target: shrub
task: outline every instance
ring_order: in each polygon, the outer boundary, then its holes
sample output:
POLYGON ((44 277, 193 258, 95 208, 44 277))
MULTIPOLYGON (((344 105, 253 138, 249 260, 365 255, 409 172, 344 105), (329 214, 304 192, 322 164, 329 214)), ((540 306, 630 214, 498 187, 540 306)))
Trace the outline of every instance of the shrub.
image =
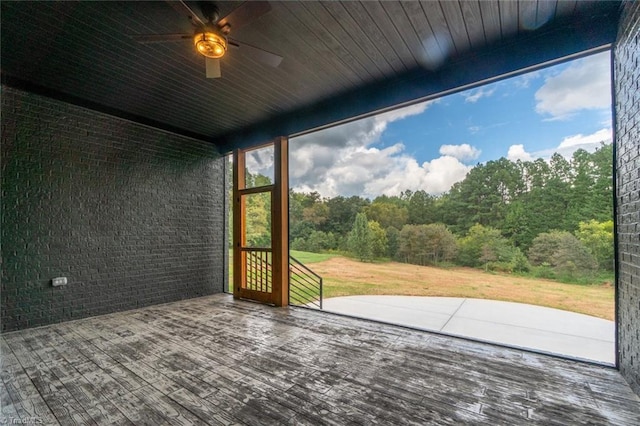
POLYGON ((512 266, 514 272, 530 272, 531 266, 526 256, 522 252, 519 248, 516 248, 516 251, 511 261, 512 266))
POLYGON ((451 260, 455 257, 457 248, 455 236, 442 224, 430 224, 428 225, 405 225, 400 232, 400 241, 398 251, 398 257, 404 262, 421 265, 435 264, 451 260))
POLYGON ((374 258, 384 257, 387 251, 388 239, 385 230, 381 227, 379 223, 375 221, 369 221, 368 224, 370 237, 371 249, 371 253, 374 258))
POLYGON ((309 251, 307 248, 307 243, 305 239, 301 237, 297 237, 299 238, 296 238, 291 242, 290 247, 292 250, 303 251, 309 251))
POLYGON ((537 278, 549 279, 553 279, 557 278, 555 273, 549 264, 543 264, 539 266, 537 266, 532 268, 532 272, 533 276, 537 278))
MULTIPOLYGON (((470 228, 468 234, 458 242, 458 263, 464 266, 478 267, 483 266, 489 270, 489 263, 495 262, 508 263, 512 263, 520 251, 509 240, 502 236, 499 230, 477 224, 470 228)), ((515 270, 515 263, 510 269, 515 270)), ((519 265, 522 266, 522 262, 519 259, 519 265)))
POLYGON ((397 259, 397 255, 399 247, 400 241, 400 232, 396 227, 390 226, 385 230, 387 239, 387 256, 392 259, 397 259))
POLYGON ((614 266, 614 236, 613 221, 598 222, 592 219, 590 222, 579 222, 579 228, 575 233, 576 237, 587 247, 598 263, 600 269, 612 271, 614 266))
POLYGON ((366 215, 363 213, 358 213, 356 216, 353 227, 349 235, 348 243, 350 251, 361 261, 371 260, 372 252, 371 241, 372 239, 366 215))
POLYGON ((574 236, 570 233, 565 231, 550 231, 552 232, 539 234, 533 241, 531 248, 529 250, 529 261, 534 265, 549 265, 557 276, 574 277, 578 276, 591 275, 596 271, 598 266, 597 262, 586 247, 574 236))

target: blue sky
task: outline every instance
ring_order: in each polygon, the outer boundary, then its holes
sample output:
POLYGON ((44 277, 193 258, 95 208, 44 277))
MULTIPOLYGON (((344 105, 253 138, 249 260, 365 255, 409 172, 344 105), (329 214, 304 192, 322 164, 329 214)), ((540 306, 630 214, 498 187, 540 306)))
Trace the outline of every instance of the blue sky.
MULTIPOLYGON (((611 119, 609 87, 605 87, 604 97, 609 98, 600 105, 607 105, 602 108, 577 108, 565 113, 553 114, 544 110, 540 113, 536 111, 536 94, 547 80, 555 78, 570 69, 581 68, 585 60, 560 65, 522 77, 516 77, 476 89, 444 97, 420 114, 407 117, 389 124, 380 141, 382 145, 403 141, 407 151, 420 160, 424 161, 436 158, 442 145, 468 144, 482 151, 476 161, 483 162, 507 156, 509 146, 521 143, 527 152, 537 152, 555 148, 567 136, 580 134, 588 135, 610 126, 611 119)), ((608 62, 609 54, 605 53, 602 57, 592 58, 592 62, 608 62)), ((609 80, 609 73, 604 76, 609 80)))
MULTIPOLYGON (((290 186, 299 191, 317 191, 324 196, 357 195, 372 198, 380 194, 395 195, 406 189, 422 189, 432 194, 442 194, 459 181, 478 163, 501 158, 528 160, 549 157, 556 151, 568 158, 577 148, 594 151, 602 141, 611 142, 611 102, 610 53, 605 52, 472 89, 376 115, 291 139, 290 146, 290 186)), ((249 161, 257 171, 270 162, 262 160, 258 163, 249 161)))

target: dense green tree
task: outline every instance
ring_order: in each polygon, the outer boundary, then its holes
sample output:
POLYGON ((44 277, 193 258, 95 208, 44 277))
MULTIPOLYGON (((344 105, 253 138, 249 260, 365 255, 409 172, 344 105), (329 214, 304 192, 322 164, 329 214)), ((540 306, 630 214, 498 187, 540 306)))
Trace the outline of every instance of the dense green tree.
POLYGON ((294 239, 291 245, 291 249, 296 250, 319 253, 336 248, 336 241, 334 235, 331 233, 326 233, 322 231, 317 231, 313 230, 307 238, 298 238, 294 239))
POLYGON ((458 241, 458 262, 463 265, 475 267, 482 266, 486 267, 488 262, 500 261, 501 262, 510 262, 514 254, 514 249, 510 241, 503 237, 498 229, 477 224, 471 227, 467 235, 458 241))
POLYGON ((594 217, 589 219, 593 219, 602 222, 610 221, 613 216, 613 167, 612 163, 613 155, 613 144, 603 144, 592 155, 593 173, 594 181, 590 195, 591 201, 594 205, 594 217))
POLYGON ((587 247, 598 263, 600 269, 609 271, 613 270, 614 264, 614 230, 613 221, 609 220, 604 222, 599 222, 595 220, 585 222, 580 222, 578 229, 575 234, 578 239, 587 247))
POLYGON ((424 224, 433 223, 435 220, 434 204, 435 204, 434 197, 428 194, 423 190, 418 190, 410 195, 408 203, 408 223, 413 224, 424 224))
POLYGON ((534 265, 550 266, 557 274, 573 276, 587 274, 592 272, 597 269, 597 262, 586 247, 572 234, 566 231, 553 231, 546 233, 542 233, 535 238, 529 252, 529 261, 534 265))
POLYGON ((570 165, 561 155, 554 155, 548 164, 542 160, 523 163, 522 170, 528 175, 523 180, 528 189, 507 206, 505 219, 502 228, 506 234, 517 246, 526 251, 531 245, 533 240, 538 234, 555 229, 565 229, 567 222, 567 210, 569 205, 570 181, 570 165))
POLYGON ((370 239, 371 249, 371 254, 373 258, 380 258, 385 256, 387 251, 388 241, 387 236, 385 231, 378 222, 374 221, 369 221, 368 223, 370 239))
POLYGON ((357 196, 348 197, 338 196, 327 200, 328 214, 326 222, 320 228, 326 232, 331 232, 337 235, 347 235, 351 229, 357 214, 361 212, 363 208, 369 204, 369 201, 357 196))
POLYGON ((430 224, 426 225, 405 225, 400 232, 400 241, 398 251, 398 258, 404 262, 421 265, 429 265, 451 260, 455 257, 457 247, 455 237, 444 224, 430 224))
POLYGON ((350 251, 361 261, 367 261, 371 259, 372 255, 372 251, 371 242, 372 238, 367 218, 364 213, 357 213, 349 236, 348 242, 350 251))
POLYGON ((571 188, 567 195, 567 210, 565 213, 565 225, 563 229, 571 231, 575 231, 580 221, 594 217, 596 207, 592 201, 590 196, 594 183, 592 176, 593 163, 591 161, 591 155, 582 148, 574 152, 571 162, 571 188))
POLYGON ((323 221, 315 217, 309 218, 309 211, 325 204, 317 192, 307 193, 300 193, 290 190, 289 195, 289 228, 291 242, 299 238, 306 239, 313 231, 318 230, 318 224, 323 221))
POLYGON ((271 247, 271 199, 269 193, 256 193, 245 196, 245 206, 246 216, 245 220, 246 228, 246 241, 248 246, 255 247, 271 247))
POLYGON ((379 223, 379 225, 385 228, 392 226, 400 228, 407 223, 408 213, 406 207, 390 201, 376 199, 369 205, 363 208, 364 212, 370 220, 373 220, 379 223))
POLYGON ((593 153, 580 149, 573 154, 571 161, 572 173, 571 190, 568 197, 567 225, 564 229, 572 231, 576 230, 579 222, 591 220, 606 221, 612 217, 613 211, 613 185, 611 160, 614 148, 610 145, 603 145, 593 153))
POLYGON ((381 195, 377 197, 373 200, 373 203, 392 204, 400 208, 407 208, 407 200, 402 194, 399 196, 393 196, 381 195))
POLYGON ((315 227, 312 223, 305 221, 297 221, 290 218, 290 225, 289 232, 290 240, 292 241, 298 238, 302 238, 303 239, 309 236, 312 232, 317 231, 315 227))
POLYGON ((400 241, 397 253, 398 259, 407 263, 424 264, 423 259, 420 258, 423 239, 421 234, 420 225, 405 225, 400 231, 399 241, 400 241))
POLYGON ((568 184, 552 177, 545 188, 534 188, 518 200, 522 205, 522 209, 517 212, 517 205, 507 210, 513 215, 505 219, 505 233, 510 236, 515 243, 525 251, 531 246, 533 240, 538 234, 559 228, 563 230, 566 220, 568 184), (515 234, 513 227, 519 224, 524 226, 521 233, 515 234))
POLYGON ((303 251, 308 251, 307 248, 307 243, 304 237, 299 237, 291 240, 289 248, 292 250, 303 251))
POLYGON ((432 263, 437 264, 441 262, 448 262, 455 258, 457 247, 455 236, 448 229, 444 224, 439 223, 435 224, 420 225, 424 228, 424 235, 426 239, 425 246, 425 253, 427 257, 432 263))
POLYGON ((271 178, 267 176, 260 174, 251 174, 247 168, 245 176, 245 187, 248 188, 260 187, 265 186, 272 185, 273 183, 271 178))
POLYGON ((506 206, 511 202, 517 199, 524 191, 525 187, 520 169, 512 162, 504 158, 494 161, 490 161, 485 164, 479 164, 472 169, 463 181, 451 188, 449 201, 454 203, 453 222, 459 231, 467 229, 476 223, 486 226, 501 228, 506 215, 506 206))
MULTIPOLYGON (((474 166, 463 180, 453 185, 449 192, 435 197, 422 190, 405 190, 398 196, 381 195, 372 201, 356 196, 322 199, 318 193, 300 194, 292 190, 290 200, 290 238, 305 247, 327 247, 351 250, 351 231, 358 213, 365 213, 369 220, 377 222, 384 231, 386 239, 385 255, 390 257, 420 263, 436 262, 437 256, 428 255, 433 251, 426 243, 426 235, 433 231, 420 228, 406 228, 405 224, 418 225, 443 223, 460 238, 459 263, 467 265, 525 270, 529 263, 523 252, 528 253, 536 265, 542 264, 536 258, 544 243, 544 235, 556 230, 576 234, 579 245, 567 238, 562 249, 558 247, 551 253, 559 258, 572 254, 582 256, 581 246, 597 260, 601 269, 611 269, 612 246, 609 242, 613 234, 599 225, 611 221, 613 208, 612 144, 604 144, 593 153, 578 149, 569 160, 556 153, 549 160, 519 161, 513 162, 503 158, 474 166), (328 245, 324 236, 333 235, 332 244, 328 245)), ((251 206, 253 230, 269 220, 269 212, 260 212, 260 202, 251 206)), ((584 265, 589 270, 589 262, 577 259, 572 267, 568 259, 563 266, 556 263, 554 271, 578 269, 584 265)), ((262 176, 252 176, 256 184, 265 183, 262 176)), ((370 255, 380 256, 379 251, 370 255)))
POLYGON ((554 178, 558 179, 563 182, 570 183, 572 175, 571 167, 571 163, 558 153, 554 153, 551 157, 549 162, 550 166, 550 171, 551 175, 550 179, 554 178))
POLYGON ((396 259, 398 251, 400 240, 400 230, 392 226, 390 226, 385 230, 387 239, 387 251, 386 255, 392 259, 396 259))
POLYGON ((523 182, 525 186, 525 190, 530 191, 537 188, 544 188, 551 177, 551 169, 548 162, 540 158, 533 161, 521 162, 520 165, 521 171, 523 178, 523 182))
POLYGON ((304 208, 302 213, 304 221, 306 221, 312 224, 317 227, 323 225, 327 221, 329 209, 327 205, 323 202, 317 201, 310 206, 304 208))
POLYGON ((524 247, 528 248, 536 234, 536 232, 533 228, 527 209, 527 204, 520 199, 511 203, 507 206, 505 219, 502 230, 505 236, 509 238, 513 242, 516 247, 524 247))

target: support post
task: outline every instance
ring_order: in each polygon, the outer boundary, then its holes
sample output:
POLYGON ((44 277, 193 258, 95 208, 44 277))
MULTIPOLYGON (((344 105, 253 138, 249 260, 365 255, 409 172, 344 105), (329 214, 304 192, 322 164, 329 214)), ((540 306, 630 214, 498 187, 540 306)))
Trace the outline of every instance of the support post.
POLYGON ((244 198, 240 196, 239 188, 245 188, 245 156, 240 150, 236 149, 233 154, 233 222, 233 292, 234 298, 239 298, 244 274, 243 268, 244 268, 243 254, 241 248, 245 242, 244 232, 245 208, 244 198))
POLYGON ((273 197, 272 212, 273 240, 272 244, 273 250, 273 274, 274 304, 277 306, 287 306, 289 293, 289 202, 288 179, 288 139, 285 137, 279 137, 274 144, 274 166, 275 184, 273 197))

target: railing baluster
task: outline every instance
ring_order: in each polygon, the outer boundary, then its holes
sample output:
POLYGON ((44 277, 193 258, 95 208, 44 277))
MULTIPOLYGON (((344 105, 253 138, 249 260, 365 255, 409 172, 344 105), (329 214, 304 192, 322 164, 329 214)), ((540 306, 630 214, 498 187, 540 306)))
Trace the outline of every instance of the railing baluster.
MULTIPOLYGON (((290 256, 289 263, 289 292, 290 304, 295 305, 322 309, 323 291, 323 280, 320 276, 296 259, 290 256)), ((271 249, 253 248, 242 248, 244 260, 246 284, 246 288, 250 290, 264 292, 272 293, 272 254, 271 249)))
POLYGON ((260 252, 260 274, 261 272, 260 281, 260 288, 263 293, 266 289, 266 272, 265 274, 266 261, 265 252, 260 252))
POLYGON ((252 252, 250 255, 250 261, 249 266, 251 273, 249 281, 249 288, 253 290, 254 289, 254 285, 255 265, 255 257, 254 259, 255 254, 252 252))
POLYGON ((289 257, 289 296, 290 304, 310 308, 322 309, 323 286, 323 282, 321 277, 292 256, 289 257))
POLYGON ((245 284, 245 288, 253 291, 268 292, 272 292, 272 285, 271 281, 272 277, 271 270, 271 248, 241 248, 244 264, 245 284))

